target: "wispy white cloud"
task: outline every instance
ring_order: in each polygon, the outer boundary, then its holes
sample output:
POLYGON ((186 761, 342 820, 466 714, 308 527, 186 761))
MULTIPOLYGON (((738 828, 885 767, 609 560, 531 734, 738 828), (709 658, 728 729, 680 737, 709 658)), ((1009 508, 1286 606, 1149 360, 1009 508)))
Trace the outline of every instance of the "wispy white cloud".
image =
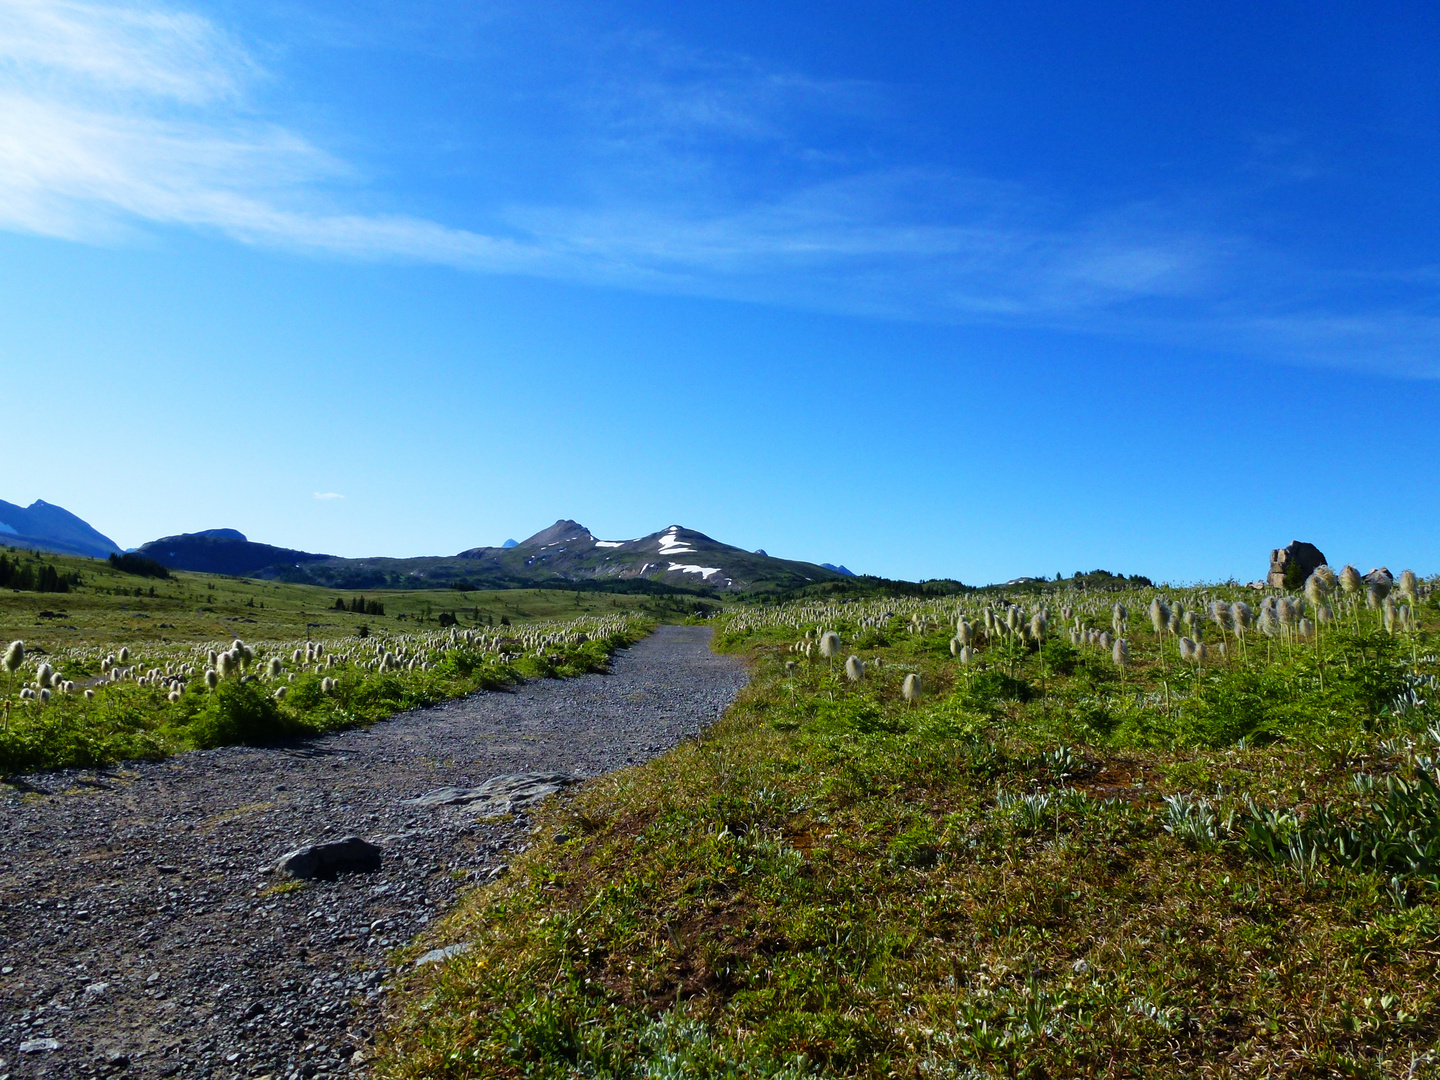
POLYGON ((134 5, 103 5, 55 0, 5 0, 0 5, 0 59, 30 85, 56 85, 61 80, 81 80, 95 87, 197 103, 237 97, 258 69, 242 47, 210 21, 192 13, 134 5))
POLYGON ((342 494, 331 492, 317 492, 313 493, 316 500, 335 500, 345 498, 342 494))
POLYGON ((1151 205, 1086 213, 1020 187, 934 170, 889 168, 828 158, 826 146, 801 134, 814 127, 872 121, 888 108, 879 88, 767 70, 743 58, 697 54, 646 38, 606 43, 604 60, 573 96, 582 113, 587 171, 601 176, 572 200, 490 207, 491 230, 468 230, 423 217, 357 211, 360 172, 294 128, 260 115, 251 98, 269 76, 232 34, 193 13, 142 3, 120 6, 48 0, 0 0, 0 228, 76 240, 110 240, 147 225, 213 230, 247 243, 355 258, 438 263, 481 272, 526 274, 624 287, 907 318, 1037 325, 1192 342, 1198 335, 1237 352, 1440 378, 1440 324, 1405 310, 1347 313, 1321 298, 1285 297, 1256 244, 1151 205), (729 150, 760 143, 808 164, 782 180, 758 182, 729 150))

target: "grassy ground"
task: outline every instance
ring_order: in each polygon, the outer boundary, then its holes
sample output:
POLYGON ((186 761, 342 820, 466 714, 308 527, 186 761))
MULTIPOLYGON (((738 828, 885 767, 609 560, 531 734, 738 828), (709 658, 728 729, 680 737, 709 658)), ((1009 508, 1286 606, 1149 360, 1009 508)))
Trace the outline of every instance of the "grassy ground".
MULTIPOLYGON (((550 808, 532 848, 503 883, 476 891, 434 934, 434 942, 473 941, 472 952, 411 975, 377 1067, 379 1076, 707 1077, 1432 1076, 1440 1074, 1440 892, 1440 718, 1435 707, 1434 602, 1419 605, 1420 631, 1390 635, 1376 613, 1337 597, 1320 639, 1209 631, 1207 664, 1182 663, 1176 638, 1133 616, 1122 627, 1132 654, 1128 666, 1068 630, 1111 626, 1110 597, 1054 595, 1045 646, 1016 634, 980 635, 971 664, 958 664, 949 648, 958 606, 907 600, 734 613, 718 643, 754 658, 756 680, 735 707, 702 737, 647 765, 599 780, 550 808), (844 646, 834 664, 814 654, 818 630, 837 630, 844 646), (869 663, 862 681, 848 682, 839 661, 852 652, 869 663), (915 672, 926 689, 921 702, 903 700, 904 675, 915 672)), ((1254 594, 1212 590, 1180 596, 1187 607, 1254 594)), ((1140 613, 1149 594, 1121 597, 1140 613)))
POLYGON ((52 565, 63 575, 77 575, 82 583, 67 594, 0 590, 0 642, 21 639, 43 647, 106 643, 128 644, 241 639, 268 641, 352 635, 362 623, 374 630, 432 629, 442 613, 454 614, 462 626, 497 625, 503 617, 518 623, 631 613, 657 619, 682 617, 689 609, 679 600, 636 595, 530 590, 471 591, 423 590, 371 592, 367 598, 384 603, 383 617, 334 610, 335 600, 352 601, 356 594, 314 587, 176 571, 170 579, 155 579, 117 572, 104 561, 0 549, 0 555, 35 566, 52 565))
POLYGON ((642 637, 656 616, 676 617, 664 598, 564 593, 548 590, 461 593, 448 590, 373 593, 366 599, 383 604, 384 614, 335 610, 335 600, 356 598, 316 588, 185 573, 159 579, 124 574, 93 560, 11 553, 33 567, 51 566, 72 585, 69 592, 0 591, 0 652, 12 641, 23 641, 26 660, 13 674, 0 670, 0 773, 107 765, 125 759, 157 758, 188 749, 299 737, 375 721, 403 710, 528 678, 569 676, 603 668, 611 651, 642 637), (236 670, 209 688, 204 675, 237 639, 247 648, 236 670), (39 685, 42 664, 55 676, 48 690, 39 685), (455 625, 441 626, 441 614, 454 615, 455 625))

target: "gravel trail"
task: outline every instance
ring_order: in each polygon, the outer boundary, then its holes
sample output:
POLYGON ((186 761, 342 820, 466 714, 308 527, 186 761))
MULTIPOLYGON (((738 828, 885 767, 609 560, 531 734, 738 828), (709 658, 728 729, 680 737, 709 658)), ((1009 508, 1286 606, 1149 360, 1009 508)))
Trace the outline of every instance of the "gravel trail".
POLYGON ((611 674, 531 683, 510 692, 483 693, 357 730, 282 748, 224 748, 104 772, 66 772, 12 779, 0 795, 0 1080, 9 1077, 318 1077, 346 1075, 362 1063, 386 986, 388 951, 410 940, 468 886, 489 879, 524 844, 529 825, 523 813, 505 824, 480 822, 462 807, 418 806, 406 801, 443 786, 473 787, 500 773, 557 772, 586 777, 647 760, 709 723, 730 703, 749 677, 742 662, 710 653, 708 628, 668 626, 613 658, 611 674), (354 833, 381 844, 382 869, 289 886, 272 870, 280 856, 307 841, 337 839, 354 833))

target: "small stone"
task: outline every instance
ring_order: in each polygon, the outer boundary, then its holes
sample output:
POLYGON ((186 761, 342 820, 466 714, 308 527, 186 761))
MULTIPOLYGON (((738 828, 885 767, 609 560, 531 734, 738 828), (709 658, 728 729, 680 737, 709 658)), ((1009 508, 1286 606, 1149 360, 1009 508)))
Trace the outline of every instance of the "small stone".
POLYGON ((20 1053, 25 1054, 51 1052, 59 1050, 61 1045, 55 1038, 42 1037, 22 1041, 18 1048, 20 1053))
POLYGON ((555 833, 553 840, 555 844, 563 844, 569 841, 570 837, 565 832, 555 833))
POLYGON ((118 1050, 110 1050, 105 1055, 105 1062, 107 1066, 118 1069, 127 1067, 130 1063, 130 1059, 128 1055, 122 1051, 118 1050))

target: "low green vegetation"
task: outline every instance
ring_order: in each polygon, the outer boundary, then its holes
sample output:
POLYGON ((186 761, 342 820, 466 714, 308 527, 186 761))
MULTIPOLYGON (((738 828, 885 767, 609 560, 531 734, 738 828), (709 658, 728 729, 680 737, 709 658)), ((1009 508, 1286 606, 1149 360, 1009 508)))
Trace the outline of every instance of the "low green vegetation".
POLYGON ((503 625, 627 614, 658 620, 679 620, 694 612, 697 601, 691 596, 659 596, 546 589, 472 591, 441 589, 366 591, 362 598, 383 606, 383 616, 350 609, 363 594, 313 586, 174 571, 165 578, 154 576, 148 560, 126 563, 135 556, 118 557, 114 562, 1 548, 0 557, 16 576, 9 584, 0 583, 0 645, 17 638, 45 649, 75 645, 171 644, 226 641, 237 637, 256 642, 355 635, 363 625, 375 633, 434 629, 447 614, 462 628, 493 629, 503 625), (33 585, 52 576, 65 583, 64 589, 36 590, 33 585), (127 565, 145 572, 126 572, 127 565))
POLYGON ((404 710, 531 678, 565 677, 603 669, 611 652, 642 637, 651 625, 631 616, 499 628, 499 634, 452 630, 251 645, 241 642, 122 646, 117 653, 101 646, 72 646, 22 658, 14 672, 0 670, 5 699, 0 704, 0 770, 10 773, 62 767, 92 767, 129 759, 159 758, 181 750, 240 744, 262 744, 371 723, 404 710))
POLYGON ((0 594, 0 748, 0 773, 108 765, 122 760, 162 757, 181 750, 300 737, 375 721, 402 710, 529 678, 567 676, 603 668, 610 652, 643 636, 651 623, 645 614, 666 599, 568 594, 546 589, 484 594, 436 590, 353 597, 310 587, 166 571, 147 560, 125 555, 106 562, 12 551, 0 556, 11 587, 0 594))
POLYGON ((470 952, 411 974, 376 1070, 383 1077, 708 1077, 1435 1076, 1440 1067, 1440 718, 1434 593, 1402 578, 1404 594, 1344 581, 1312 587, 1310 597, 1263 597, 1235 587, 1174 591, 1092 591, 1073 585, 1002 595, 870 598, 737 609, 720 621, 716 646, 749 656, 756 678, 734 707, 702 736, 643 766, 598 779, 549 809, 509 879, 476 891, 433 933, 434 943, 473 942, 470 952))

